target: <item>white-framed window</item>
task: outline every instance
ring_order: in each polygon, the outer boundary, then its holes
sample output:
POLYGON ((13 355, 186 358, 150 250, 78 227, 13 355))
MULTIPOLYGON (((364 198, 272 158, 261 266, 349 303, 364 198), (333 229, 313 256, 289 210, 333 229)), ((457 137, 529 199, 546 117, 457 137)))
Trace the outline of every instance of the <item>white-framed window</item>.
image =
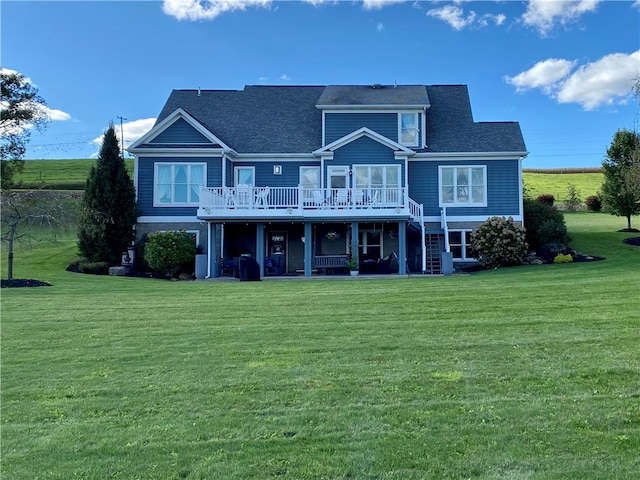
POLYGON ((234 185, 248 185, 255 186, 255 167, 251 166, 235 166, 234 169, 234 185))
POLYGON ((473 250, 471 242, 471 230, 449 230, 449 242, 450 250, 454 259, 454 260, 469 261, 475 261, 473 254, 473 250))
POLYGON ((419 146, 419 134, 418 113, 411 112, 411 113, 400 112, 398 116, 398 125, 399 131, 398 133, 399 143, 406 146, 419 146))
POLYGON ((366 196, 366 200, 373 203, 383 202, 389 204, 396 204, 402 202, 400 178, 401 178, 401 165, 353 165, 354 179, 354 188, 362 189, 366 196))
POLYGON ((205 184, 206 172, 206 163, 170 163, 158 162, 154 164, 154 206, 181 206, 190 205, 197 206, 199 203, 199 198, 200 186, 205 184))
POLYGON ((312 202, 321 203, 323 198, 323 197, 320 191, 321 179, 320 166, 299 166, 299 183, 302 187, 303 191, 303 200, 306 202, 312 202))
POLYGON ((440 206, 470 206, 479 207, 487 205, 486 166, 439 166, 439 173, 440 206))
POLYGON ((299 169, 299 181, 304 190, 320 189, 320 166, 300 166, 299 169))

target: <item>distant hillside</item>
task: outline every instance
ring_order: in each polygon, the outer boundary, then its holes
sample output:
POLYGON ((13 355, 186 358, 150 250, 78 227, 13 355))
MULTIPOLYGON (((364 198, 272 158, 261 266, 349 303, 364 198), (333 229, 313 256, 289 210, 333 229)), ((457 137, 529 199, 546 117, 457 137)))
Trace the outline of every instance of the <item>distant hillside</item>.
MULTIPOLYGON (((26 160, 23 172, 15 176, 15 180, 19 188, 31 189, 46 186, 54 189, 63 190, 83 190, 89 173, 92 166, 95 165, 95 159, 65 159, 63 160, 26 160)), ((133 160, 128 158, 125 162, 130 175, 133 176, 133 160)))

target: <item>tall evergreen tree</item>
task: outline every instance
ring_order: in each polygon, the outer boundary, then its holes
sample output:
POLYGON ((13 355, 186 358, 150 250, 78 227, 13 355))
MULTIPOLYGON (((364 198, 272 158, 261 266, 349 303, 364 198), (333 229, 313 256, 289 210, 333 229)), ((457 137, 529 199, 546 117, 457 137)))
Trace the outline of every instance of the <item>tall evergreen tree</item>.
POLYGON ((97 164, 92 167, 86 182, 83 200, 83 206, 79 224, 78 243, 80 255, 92 262, 103 261, 113 265, 120 265, 122 252, 126 251, 135 237, 134 227, 137 216, 137 210, 134 185, 126 170, 124 159, 120 156, 120 149, 112 122, 104 135, 97 164))
POLYGON ((605 178, 601 191, 601 195, 604 209, 613 215, 627 217, 627 229, 631 229, 631 217, 640 213, 640 192, 638 188, 638 171, 640 159, 638 155, 640 148, 640 135, 633 131, 623 129, 617 131, 607 152, 607 157, 602 163, 603 171, 605 178))

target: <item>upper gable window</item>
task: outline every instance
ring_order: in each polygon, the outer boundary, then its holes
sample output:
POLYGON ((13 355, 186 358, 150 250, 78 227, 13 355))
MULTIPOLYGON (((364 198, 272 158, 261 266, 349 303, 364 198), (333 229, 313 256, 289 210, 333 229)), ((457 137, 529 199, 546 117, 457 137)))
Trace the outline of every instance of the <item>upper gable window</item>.
POLYGON ((398 133, 399 143, 405 146, 419 146, 418 113, 399 113, 399 135, 398 133))
POLYGON ((440 206, 487 206, 486 166, 466 166, 450 167, 440 166, 439 171, 440 201, 440 206))
POLYGON ((197 206, 199 203, 199 193, 200 186, 204 184, 206 164, 202 163, 156 163, 154 171, 154 206, 197 206))

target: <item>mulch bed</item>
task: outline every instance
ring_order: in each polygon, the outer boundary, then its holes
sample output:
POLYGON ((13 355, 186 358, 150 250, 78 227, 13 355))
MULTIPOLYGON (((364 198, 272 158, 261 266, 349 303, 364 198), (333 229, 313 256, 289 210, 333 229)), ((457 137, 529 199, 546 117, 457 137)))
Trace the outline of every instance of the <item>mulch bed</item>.
POLYGON ((630 237, 632 238, 623 239, 624 243, 634 246, 640 246, 640 237, 630 237))
POLYGON ((2 279, 0 282, 0 288, 9 288, 32 287, 51 286, 51 284, 41 281, 33 279, 16 279, 8 280, 2 279))

